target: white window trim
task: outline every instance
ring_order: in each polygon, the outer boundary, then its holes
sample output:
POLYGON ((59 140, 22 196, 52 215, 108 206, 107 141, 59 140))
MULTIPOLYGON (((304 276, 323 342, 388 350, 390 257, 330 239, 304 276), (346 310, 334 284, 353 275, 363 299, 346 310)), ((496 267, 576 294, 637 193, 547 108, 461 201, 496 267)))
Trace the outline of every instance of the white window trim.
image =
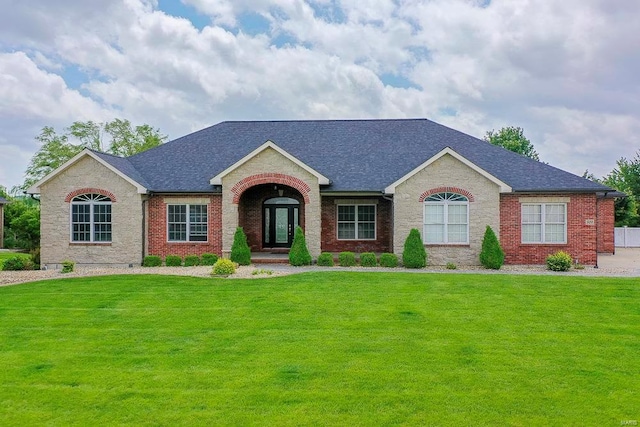
MULTIPOLYGON (((562 203, 553 202, 549 203, 521 203, 520 219, 521 231, 521 244, 542 245, 540 244, 549 245, 567 245, 567 225, 568 221, 567 214, 567 203, 562 203), (560 242, 548 242, 545 240, 546 234, 545 228, 547 223, 546 218, 546 206, 550 205, 561 205, 564 209, 564 240, 560 242), (523 223, 523 208, 526 206, 541 206, 541 241, 533 242, 525 242, 523 239, 524 225, 533 225, 538 223, 523 223)), ((550 224, 556 225, 560 223, 551 223, 550 224)))
MULTIPOLYGON (((452 201, 448 200, 436 201, 423 201, 423 226, 422 237, 424 245, 469 245, 469 225, 470 221, 469 212, 469 202, 468 197, 457 193, 452 194, 457 194, 468 199, 465 201, 452 201), (466 216, 467 220, 466 225, 466 240, 462 242, 448 242, 448 228, 449 224, 447 220, 448 216, 448 206, 455 205, 459 206, 462 205, 466 206, 466 216), (445 217, 444 227, 443 242, 426 242, 427 237, 426 228, 427 225, 435 225, 426 223, 426 210, 429 205, 444 205, 444 219, 445 217)), ((461 224, 453 224, 457 226, 461 224)))
MULTIPOLYGON (((341 203, 336 205, 336 239, 340 241, 373 241, 377 240, 377 205, 372 203, 341 203), (374 238, 359 238, 358 235, 358 210, 357 212, 359 206, 374 206, 374 238), (339 238, 339 225, 341 222, 344 223, 347 221, 339 221, 339 206, 355 206, 355 218, 353 222, 355 225, 355 238, 350 239, 346 238, 339 238)), ((366 221, 367 224, 371 221, 366 221)))
POLYGON ((166 242, 169 243, 202 243, 200 244, 208 243, 209 231, 210 214, 209 213, 209 205, 200 203, 170 203, 166 205, 166 242), (169 240, 169 206, 186 206, 186 240, 169 240), (190 220, 190 206, 194 205, 201 206, 206 206, 207 220, 206 224, 207 226, 206 240, 190 240, 190 234, 189 232, 191 223, 190 220))
MULTIPOLYGON (((70 202, 69 219, 69 241, 73 244, 85 244, 89 243, 102 244, 111 244, 113 240, 113 206, 111 213, 112 217, 111 226, 112 226, 111 233, 111 240, 103 240, 95 241, 95 230, 94 209, 94 205, 108 205, 112 206, 112 201, 97 201, 93 200, 83 201, 72 201, 70 202), (73 240, 73 224, 74 226, 73 217, 73 206, 77 205, 90 205, 90 240, 73 240)), ((75 197, 83 196, 81 194, 75 197)))

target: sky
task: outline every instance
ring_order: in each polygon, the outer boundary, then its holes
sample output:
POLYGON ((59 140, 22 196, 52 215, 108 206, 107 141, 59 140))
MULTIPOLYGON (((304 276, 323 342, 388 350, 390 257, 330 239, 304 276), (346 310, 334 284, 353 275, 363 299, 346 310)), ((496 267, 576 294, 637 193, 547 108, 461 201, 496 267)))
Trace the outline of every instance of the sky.
POLYGON ((0 141, 0 185, 10 188, 23 182, 25 168, 40 146, 34 138, 47 125, 61 132, 75 121, 107 122, 115 118, 129 119, 134 125, 147 123, 173 139, 225 120, 271 120, 385 118, 426 118, 480 138, 488 131, 508 126, 521 126, 544 162, 579 175, 587 169, 600 178, 611 171, 620 157, 633 158, 640 148, 640 38, 637 30, 640 0, 77 0, 0 0, 0 141))

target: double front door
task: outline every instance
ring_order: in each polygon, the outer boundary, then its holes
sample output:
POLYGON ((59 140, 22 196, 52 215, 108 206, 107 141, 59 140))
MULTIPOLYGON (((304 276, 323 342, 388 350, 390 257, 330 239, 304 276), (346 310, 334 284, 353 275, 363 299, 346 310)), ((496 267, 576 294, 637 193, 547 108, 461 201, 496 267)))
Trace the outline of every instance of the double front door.
POLYGON ((265 201, 263 207, 263 247, 268 248, 286 248, 291 247, 295 228, 299 223, 299 210, 300 206, 298 201, 291 198, 279 197, 265 201))

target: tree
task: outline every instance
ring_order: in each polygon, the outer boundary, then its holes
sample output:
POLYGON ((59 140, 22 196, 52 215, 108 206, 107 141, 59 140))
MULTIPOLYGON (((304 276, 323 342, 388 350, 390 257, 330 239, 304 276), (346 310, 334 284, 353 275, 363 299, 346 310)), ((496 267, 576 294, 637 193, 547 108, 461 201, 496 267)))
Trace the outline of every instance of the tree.
POLYGON ((297 226, 295 230, 294 237, 291 248, 289 254, 289 261, 292 266, 297 266, 310 265, 312 262, 312 258, 307 247, 306 241, 303 230, 300 226, 297 226))
POLYGON ((25 173, 25 182, 18 188, 24 191, 77 154, 85 148, 101 151, 106 147, 106 151, 112 154, 126 157, 160 145, 167 139, 167 135, 162 135, 159 130, 145 124, 133 128, 128 120, 116 119, 110 122, 102 123, 76 121, 61 134, 56 133, 53 127, 45 126, 35 139, 41 143, 41 147, 33 157, 25 173), (105 142, 104 135, 108 135, 109 139, 105 142))
POLYGON ((14 248, 33 249, 39 245, 40 235, 40 213, 39 204, 34 200, 28 197, 21 196, 16 198, 8 197, 6 198, 11 201, 5 207, 5 246, 9 248, 14 248))
POLYGON ((230 260, 239 264, 240 265, 251 265, 251 251, 248 245, 246 235, 244 232, 242 227, 237 227, 236 231, 234 235, 234 240, 231 249, 230 260))
POLYGON ((407 268, 422 268, 426 266, 427 256, 419 230, 414 228, 410 230, 409 234, 405 241, 402 257, 403 257, 403 265, 407 268))
POLYGON ((639 150, 633 159, 629 160, 623 157, 616 162, 617 166, 602 180, 602 183, 626 194, 628 198, 617 198, 615 204, 615 218, 616 226, 640 226, 640 152, 639 150))
POLYGON ((481 264, 488 269, 493 269, 497 270, 500 269, 504 262, 505 255, 503 249, 502 249, 495 233, 489 225, 487 225, 483 239, 481 252, 479 256, 481 264))
POLYGON ((523 129, 519 127, 504 127, 496 132, 493 130, 487 132, 484 138, 484 140, 494 145, 500 146, 509 150, 528 157, 538 161, 540 160, 538 155, 529 139, 524 136, 523 129))

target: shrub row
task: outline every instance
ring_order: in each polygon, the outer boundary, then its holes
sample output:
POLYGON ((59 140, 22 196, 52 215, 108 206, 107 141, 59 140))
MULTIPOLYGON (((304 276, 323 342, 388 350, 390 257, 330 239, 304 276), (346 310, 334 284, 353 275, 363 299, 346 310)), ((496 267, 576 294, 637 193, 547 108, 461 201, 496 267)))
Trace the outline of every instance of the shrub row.
MULTIPOLYGON (((164 260, 164 264, 167 266, 195 266, 200 265, 209 266, 213 266, 219 258, 216 254, 205 253, 200 256, 196 255, 188 255, 183 258, 177 255, 167 255, 164 260)), ((155 255, 149 255, 144 258, 142 265, 145 267, 155 267, 162 266, 163 262, 162 257, 155 255)))
MULTIPOLYGON (((373 252, 366 252, 359 255, 360 266, 365 267, 374 267, 379 266, 393 268, 398 266, 398 259, 396 255, 392 253, 385 253, 381 254, 379 260, 373 252)), ((358 265, 356 260, 356 256, 353 252, 345 251, 338 254, 338 265, 344 267, 350 267, 358 265)), ((331 267, 335 265, 333 254, 328 252, 324 252, 317 258, 317 265, 331 267)))

